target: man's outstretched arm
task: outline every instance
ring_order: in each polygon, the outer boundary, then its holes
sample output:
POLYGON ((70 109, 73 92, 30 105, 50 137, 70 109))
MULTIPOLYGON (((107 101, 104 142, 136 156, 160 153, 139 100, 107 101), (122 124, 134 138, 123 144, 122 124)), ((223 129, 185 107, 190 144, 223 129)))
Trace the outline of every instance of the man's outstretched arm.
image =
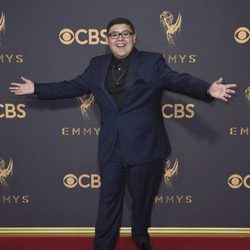
POLYGON ((24 95, 37 94, 39 99, 57 99, 77 97, 87 93, 91 93, 91 67, 89 66, 83 73, 74 79, 67 81, 58 82, 54 83, 36 84, 31 80, 24 77, 20 77, 24 82, 14 82, 10 84, 10 91, 16 95, 24 95))
POLYGON ((238 85, 234 84, 222 84, 223 78, 221 78, 211 83, 205 81, 185 73, 181 74, 175 71, 171 70, 171 68, 167 65, 163 56, 159 55, 156 61, 155 68, 158 80, 158 87, 175 92, 187 95, 197 99, 200 99, 205 101, 210 102, 214 99, 219 99, 223 101, 227 101, 235 92, 234 88, 238 85))

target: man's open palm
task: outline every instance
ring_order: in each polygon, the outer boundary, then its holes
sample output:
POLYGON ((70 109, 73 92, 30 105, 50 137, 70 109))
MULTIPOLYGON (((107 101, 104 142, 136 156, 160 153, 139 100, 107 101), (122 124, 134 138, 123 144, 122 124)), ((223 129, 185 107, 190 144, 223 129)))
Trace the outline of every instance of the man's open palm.
POLYGON ((225 101, 229 101, 227 100, 232 97, 230 96, 236 92, 231 88, 234 88, 238 85, 234 84, 222 84, 223 78, 221 78, 217 80, 210 86, 209 90, 209 94, 213 97, 217 99, 218 99, 225 101))
POLYGON ((11 83, 11 87, 9 88, 11 92, 12 92, 16 95, 21 95, 34 94, 34 82, 30 80, 23 77, 20 78, 25 82, 23 83, 11 83))

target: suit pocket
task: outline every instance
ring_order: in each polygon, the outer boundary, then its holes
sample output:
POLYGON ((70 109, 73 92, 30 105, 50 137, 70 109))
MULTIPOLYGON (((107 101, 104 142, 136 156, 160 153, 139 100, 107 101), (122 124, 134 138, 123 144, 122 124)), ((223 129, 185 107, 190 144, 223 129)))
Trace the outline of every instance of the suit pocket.
POLYGON ((135 86, 141 86, 139 87, 149 86, 153 84, 151 82, 146 80, 147 79, 141 78, 139 78, 135 80, 133 84, 135 86))

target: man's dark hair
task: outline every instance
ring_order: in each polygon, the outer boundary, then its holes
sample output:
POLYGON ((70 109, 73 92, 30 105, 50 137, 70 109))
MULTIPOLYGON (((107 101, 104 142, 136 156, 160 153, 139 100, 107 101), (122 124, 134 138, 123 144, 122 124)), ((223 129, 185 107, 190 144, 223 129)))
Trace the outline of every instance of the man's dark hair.
POLYGON ((131 29, 134 34, 135 32, 134 26, 131 21, 125 18, 119 17, 117 18, 116 18, 110 21, 107 26, 107 34, 108 34, 110 29, 113 25, 120 24, 128 24, 126 25, 130 26, 131 29))

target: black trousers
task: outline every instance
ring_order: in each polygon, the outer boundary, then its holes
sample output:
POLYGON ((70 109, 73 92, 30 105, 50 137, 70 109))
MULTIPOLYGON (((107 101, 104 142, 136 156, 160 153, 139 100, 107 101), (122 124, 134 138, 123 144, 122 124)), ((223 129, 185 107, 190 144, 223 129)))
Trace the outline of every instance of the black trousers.
POLYGON ((119 140, 118 138, 114 151, 110 160, 106 163, 100 163, 100 173, 102 185, 100 190, 99 209, 95 228, 94 249, 97 250, 114 250, 116 241, 118 237, 122 219, 122 212, 125 188, 127 186, 132 199, 132 237, 136 243, 147 241, 149 241, 149 235, 146 228, 150 227, 150 222, 154 196, 158 194, 159 188, 163 174, 164 168, 164 160, 162 159, 148 163, 136 165, 129 165, 123 158, 119 140))

